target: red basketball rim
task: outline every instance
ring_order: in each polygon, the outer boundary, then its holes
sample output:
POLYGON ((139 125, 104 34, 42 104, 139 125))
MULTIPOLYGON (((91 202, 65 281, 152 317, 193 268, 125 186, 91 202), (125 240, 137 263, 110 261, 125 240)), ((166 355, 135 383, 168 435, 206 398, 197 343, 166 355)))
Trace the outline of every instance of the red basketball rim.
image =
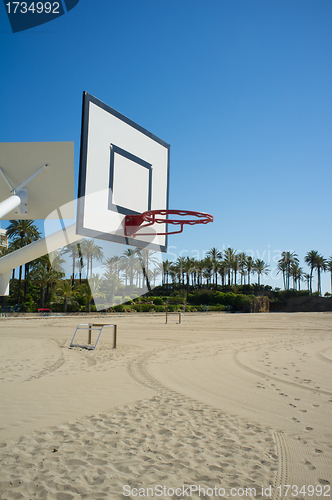
POLYGON ((214 217, 210 214, 202 212, 182 210, 164 209, 159 210, 150 210, 137 215, 127 215, 125 218, 125 235, 128 236, 135 237, 135 235, 138 231, 140 236, 145 235, 155 236, 156 235, 168 235, 182 233, 184 224, 185 225, 206 224, 214 221, 214 217), (154 224, 165 224, 180 225, 180 229, 176 231, 171 231, 152 233, 142 233, 141 230, 154 224), (176 215, 182 217, 196 217, 193 219, 171 219, 166 217, 170 215, 176 215))

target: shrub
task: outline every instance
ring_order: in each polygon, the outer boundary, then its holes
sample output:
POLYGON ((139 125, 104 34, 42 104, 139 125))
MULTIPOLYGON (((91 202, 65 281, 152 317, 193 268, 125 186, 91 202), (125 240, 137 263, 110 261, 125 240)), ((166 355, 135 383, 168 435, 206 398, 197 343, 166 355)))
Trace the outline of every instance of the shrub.
POLYGON ((226 310, 226 306, 224 305, 213 305, 215 306, 210 306, 209 309, 211 311, 224 311, 226 310))
POLYGON ((150 304, 135 304, 131 307, 138 312, 150 312, 151 310, 154 311, 156 307, 150 304))
POLYGON ((187 306, 187 311, 193 312, 197 312, 197 308, 193 306, 187 306))
POLYGON ((177 312, 178 308, 176 305, 168 305, 165 309, 169 312, 177 312))
POLYGON ((188 295, 188 302, 197 305, 205 304, 206 306, 210 301, 210 297, 215 293, 222 293, 220 292, 214 292, 211 290, 198 290, 193 293, 188 295))
POLYGON ((117 305, 116 305, 112 308, 117 312, 123 312, 125 308, 124 308, 123 304, 119 304, 117 305))
POLYGON ((142 304, 142 312, 147 312, 154 311, 155 309, 155 307, 153 305, 149 304, 142 304))
POLYGON ((161 306, 165 303, 164 302, 162 298, 160 297, 155 297, 153 301, 154 305, 161 306))
POLYGON ((172 304, 184 304, 186 303, 186 299, 184 297, 178 296, 174 296, 176 297, 169 297, 169 303, 172 304))
MULTIPOLYGON (((72 302, 74 303, 67 304, 67 312, 76 312, 80 311, 80 305, 76 302, 72 302)), ((63 304, 61 304, 62 310, 63 312, 63 304)))
POLYGON ((164 305, 155 305, 154 308, 156 312, 165 312, 165 308, 166 309, 164 305))
POLYGON ((236 294, 232 292, 225 293, 217 291, 210 295, 209 301, 209 305, 214 306, 220 305, 225 306, 227 310, 233 309, 239 311, 245 312, 249 312, 253 303, 253 296, 250 296, 242 294, 236 294))

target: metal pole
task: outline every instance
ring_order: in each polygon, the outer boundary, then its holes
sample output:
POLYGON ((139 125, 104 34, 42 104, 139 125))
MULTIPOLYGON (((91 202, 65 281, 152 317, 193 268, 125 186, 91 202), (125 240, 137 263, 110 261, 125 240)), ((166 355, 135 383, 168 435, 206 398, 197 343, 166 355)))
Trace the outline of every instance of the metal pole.
POLYGON ((81 235, 76 234, 76 222, 63 230, 62 229, 54 233, 6 255, 2 256, 0 260, 0 274, 3 274, 26 263, 59 249, 82 238, 81 235))
POLYGON ((2 275, 1 282, 1 293, 8 296, 8 291, 7 287, 10 275, 9 273, 14 269, 24 264, 72 243, 82 238, 82 236, 76 233, 76 222, 63 230, 62 229, 46 237, 32 243, 9 254, 2 256, 0 260, 0 275, 2 275), (6 285, 5 281, 8 281, 6 285), (4 290, 7 290, 5 294, 4 290))
POLYGON ((116 348, 117 338, 117 325, 113 325, 114 327, 114 335, 113 344, 113 348, 116 348))
POLYGON ((18 195, 14 194, 2 202, 0 204, 0 219, 16 208, 21 204, 21 199, 18 195))
POLYGON ((91 324, 89 324, 88 335, 88 344, 91 344, 92 342, 92 337, 91 324))

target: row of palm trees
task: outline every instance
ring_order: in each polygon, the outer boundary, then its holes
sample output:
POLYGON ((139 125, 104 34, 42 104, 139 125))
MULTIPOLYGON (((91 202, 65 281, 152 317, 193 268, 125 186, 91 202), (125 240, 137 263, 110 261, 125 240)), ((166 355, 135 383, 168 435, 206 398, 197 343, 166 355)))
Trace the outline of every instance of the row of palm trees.
MULTIPOLYGON (((121 287, 126 290, 126 295, 132 295, 134 291, 142 290, 146 284, 148 291, 161 279, 166 287, 177 285, 184 288, 197 287, 223 285, 250 284, 251 276, 257 275, 257 284, 261 285, 261 277, 270 273, 270 266, 261 259, 254 259, 251 255, 228 248, 222 252, 215 248, 211 248, 204 259, 200 260, 188 257, 180 257, 174 262, 167 260, 161 262, 157 253, 147 249, 128 249, 120 256, 104 257, 102 246, 97 245, 93 239, 84 239, 67 246, 61 251, 25 264, 23 277, 23 265, 19 269, 17 292, 17 303, 25 302, 30 279, 41 288, 40 304, 49 303, 52 294, 58 289, 60 280, 64 281, 64 256, 69 256, 71 264, 71 280, 70 289, 74 290, 75 278, 82 284, 82 274, 90 280, 90 289, 94 287, 94 295, 108 292, 113 297, 121 287), (94 261, 99 261, 103 270, 103 276, 93 274, 94 261), (22 298, 22 280, 25 284, 22 298)), ((327 271, 331 272, 331 292, 332 290, 332 256, 326 259, 316 251, 312 250, 306 254, 304 261, 310 268, 306 274, 300 266, 298 255, 294 252, 286 251, 282 253, 277 265, 277 272, 282 274, 285 289, 301 289, 301 282, 306 281, 308 290, 312 291, 313 280, 315 272, 317 277, 317 292, 321 295, 321 273, 327 271)), ((1 253, 10 252, 27 245, 41 237, 39 231, 32 220, 11 220, 6 232, 10 240, 9 248, 1 253)), ((69 289, 61 296, 70 295, 69 289)), ((12 278, 16 278, 13 270, 12 278)), ((85 289, 85 296, 89 295, 85 289)))
MULTIPOLYGON (((162 271, 156 252, 146 249, 127 249, 123 255, 105 258, 102 247, 98 245, 91 239, 84 239, 69 245, 60 252, 55 252, 25 264, 23 278, 23 266, 20 266, 18 279, 16 301, 18 306, 26 302, 29 284, 31 280, 40 287, 40 303, 43 308, 45 302, 50 303, 52 295, 63 297, 65 303, 72 298, 77 291, 88 298, 88 302, 92 300, 91 293, 91 287, 95 295, 104 295, 107 291, 113 298, 120 287, 124 288, 127 296, 133 293, 134 286, 142 291, 146 287, 151 292, 151 282, 154 287, 162 271), (65 273, 63 266, 66 254, 69 255, 71 263, 71 283, 68 289, 67 281, 63 280, 65 273), (102 276, 92 274, 94 261, 100 261, 104 272, 102 276), (80 290, 75 289, 75 293, 71 293, 74 289, 76 275, 79 280, 80 290), (24 288, 22 297, 22 283, 24 283, 24 288), (90 285, 85 281, 89 279, 90 285)), ((1 251, 1 256, 14 251, 38 240, 41 236, 34 222, 30 220, 11 220, 7 230, 7 234, 10 240, 8 248, 1 251)), ((13 269, 12 277, 15 281, 15 269, 13 269)))
POLYGON ((219 277, 221 286, 228 285, 235 285, 238 281, 238 276, 240 276, 240 284, 246 284, 246 280, 250 283, 250 276, 255 273, 257 274, 257 281, 260 286, 261 275, 267 275, 269 271, 269 266, 261 259, 254 259, 242 252, 238 253, 234 249, 230 248, 222 252, 212 247, 207 253, 205 258, 201 260, 188 257, 179 257, 174 263, 166 259, 163 263, 163 284, 169 284, 169 277, 173 281, 187 286, 200 287, 205 284, 217 286, 219 277))
POLYGON ((298 255, 294 252, 287 251, 281 253, 281 258, 278 262, 277 268, 279 273, 282 273, 284 286, 285 289, 291 289, 291 279, 293 280, 292 287, 294 289, 300 289, 301 281, 305 281, 307 284, 307 288, 312 294, 313 290, 313 278, 314 272, 316 272, 317 280, 317 292, 320 296, 322 292, 321 283, 321 273, 329 270, 331 278, 331 294, 332 292, 332 255, 326 259, 317 250, 311 250, 304 256, 304 262, 309 266, 309 273, 306 273, 300 265, 298 255))
MULTIPOLYGON (((257 274, 257 283, 260 287, 262 275, 268 275, 270 270, 269 265, 261 259, 254 259, 251 255, 247 255, 243 252, 238 252, 230 247, 222 252, 215 248, 211 248, 204 259, 200 260, 188 257, 180 257, 174 262, 166 260, 163 263, 163 284, 169 284, 169 277, 173 283, 177 282, 185 286, 201 286, 205 284, 217 286, 219 278, 221 286, 230 285, 250 285, 250 279, 251 275, 257 274)), ((309 266, 309 273, 305 273, 300 266, 298 255, 294 252, 286 251, 282 252, 277 264, 277 273, 282 273, 284 288, 286 290, 291 289, 301 290, 301 282, 307 282, 307 288, 312 294, 313 274, 317 273, 317 291, 321 296, 321 273, 327 271, 331 272, 331 294, 332 292, 332 256, 326 259, 314 249, 305 254, 304 262, 309 266)))

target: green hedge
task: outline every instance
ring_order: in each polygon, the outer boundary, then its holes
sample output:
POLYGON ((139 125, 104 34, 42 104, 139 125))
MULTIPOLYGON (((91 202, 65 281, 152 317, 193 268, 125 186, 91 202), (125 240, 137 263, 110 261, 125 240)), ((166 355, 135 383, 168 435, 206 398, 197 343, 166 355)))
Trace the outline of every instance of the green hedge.
POLYGON ((155 306, 151 304, 135 304, 131 307, 138 312, 148 312, 153 311, 155 310, 155 306))
POLYGON ((195 305, 216 306, 224 306, 230 308, 230 307, 234 310, 246 312, 250 312, 253 302, 253 296, 242 294, 236 294, 232 292, 225 293, 217 291, 203 290, 205 291, 197 291, 193 294, 189 294, 188 299, 189 302, 195 305))

